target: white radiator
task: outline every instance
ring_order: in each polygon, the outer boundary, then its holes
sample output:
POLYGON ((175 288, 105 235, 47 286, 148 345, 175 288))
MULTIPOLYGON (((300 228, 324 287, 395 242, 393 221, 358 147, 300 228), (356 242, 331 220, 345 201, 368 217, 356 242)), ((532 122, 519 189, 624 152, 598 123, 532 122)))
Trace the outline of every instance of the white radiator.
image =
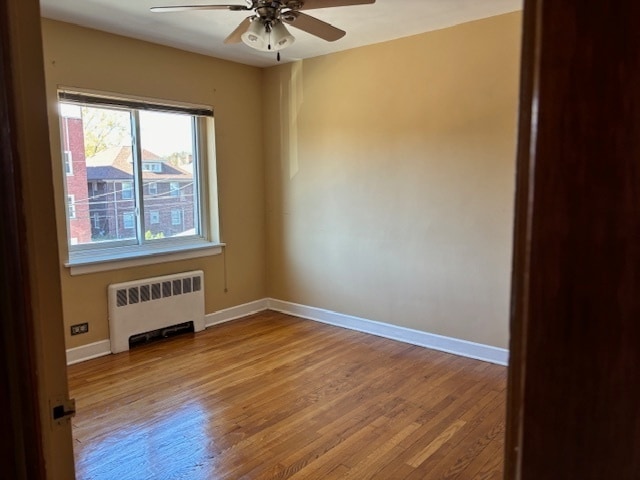
POLYGON ((129 337, 192 321, 195 332, 205 329, 204 310, 204 275, 202 271, 187 272, 109 285, 108 290, 109 321, 111 352, 116 353, 129 350, 129 337))

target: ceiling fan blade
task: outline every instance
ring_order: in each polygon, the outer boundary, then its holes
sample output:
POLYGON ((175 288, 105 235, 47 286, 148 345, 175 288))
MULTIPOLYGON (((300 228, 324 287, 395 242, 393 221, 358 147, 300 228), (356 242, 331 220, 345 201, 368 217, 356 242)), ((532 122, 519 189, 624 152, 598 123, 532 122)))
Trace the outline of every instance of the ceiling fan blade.
POLYGON ((246 17, 231 34, 224 39, 223 43, 228 44, 233 44, 242 42, 241 35, 246 32, 251 22, 251 17, 246 17))
POLYGON ((375 0, 305 0, 302 6, 297 10, 304 10, 335 7, 348 6, 356 5, 371 4, 375 3, 375 0))
POLYGON ((347 33, 323 21, 308 15, 295 11, 291 11, 282 16, 283 21, 299 29, 328 41, 335 41, 343 37, 347 33))
POLYGON ((183 5, 181 6, 165 6, 151 7, 150 11, 159 13, 164 12, 172 12, 194 10, 227 10, 238 11, 251 10, 247 6, 241 5, 183 5))

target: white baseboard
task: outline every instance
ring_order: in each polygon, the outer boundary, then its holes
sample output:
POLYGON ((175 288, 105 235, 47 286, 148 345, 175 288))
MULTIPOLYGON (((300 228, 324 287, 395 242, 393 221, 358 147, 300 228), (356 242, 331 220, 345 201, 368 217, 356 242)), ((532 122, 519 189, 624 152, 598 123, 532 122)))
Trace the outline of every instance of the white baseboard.
POLYGON ((395 340, 432 349, 501 365, 508 365, 509 351, 505 349, 411 329, 356 317, 318 308, 306 306, 274 299, 268 299, 268 308, 300 317, 395 340))
POLYGON ((240 305, 217 311, 213 313, 205 315, 205 327, 207 328, 218 324, 227 322, 253 314, 268 309, 268 303, 269 299, 265 298, 240 305))
POLYGON ((110 340, 103 340, 93 343, 73 348, 67 349, 66 354, 67 365, 70 365, 106 355, 111 353, 110 340))
MULTIPOLYGON (((270 298, 266 298, 221 310, 205 315, 205 328, 244 317, 264 310, 269 309, 328 324, 428 348, 501 365, 508 365, 509 353, 507 349, 500 348, 411 329, 389 324, 365 319, 319 308, 302 305, 270 298)), ((110 354, 111 352, 109 339, 66 350, 68 365, 77 363, 110 354)))
MULTIPOLYGON (((255 313, 262 311, 267 309, 268 299, 263 299, 241 305, 218 311, 211 314, 205 315, 205 327, 209 327, 221 323, 233 320, 255 313)), ((67 366, 103 356, 111 354, 111 347, 109 339, 65 350, 66 354, 67 366)))

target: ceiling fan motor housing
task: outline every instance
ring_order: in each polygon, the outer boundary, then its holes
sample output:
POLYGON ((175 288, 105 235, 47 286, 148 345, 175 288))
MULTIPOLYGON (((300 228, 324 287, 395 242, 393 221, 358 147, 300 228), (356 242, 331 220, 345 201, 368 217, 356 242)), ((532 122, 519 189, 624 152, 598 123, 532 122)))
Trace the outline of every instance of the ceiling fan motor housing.
POLYGON ((256 12, 260 18, 267 21, 272 21, 278 17, 278 9, 271 6, 264 6, 256 8, 256 12))

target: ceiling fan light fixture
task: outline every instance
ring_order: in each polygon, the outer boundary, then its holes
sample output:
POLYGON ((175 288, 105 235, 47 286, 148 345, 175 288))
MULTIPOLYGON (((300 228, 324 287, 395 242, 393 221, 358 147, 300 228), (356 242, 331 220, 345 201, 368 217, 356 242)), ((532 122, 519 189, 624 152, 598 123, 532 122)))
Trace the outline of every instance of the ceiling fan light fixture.
POLYGON ((271 46, 271 50, 277 51, 285 48, 291 45, 295 42, 295 39, 290 33, 281 21, 277 21, 272 27, 270 40, 271 46))
POLYGON ((241 36, 242 42, 255 49, 262 51, 268 51, 268 44, 269 36, 263 23, 259 18, 253 18, 248 28, 241 36))
POLYGON ((254 18, 245 32, 241 36, 242 42, 254 49, 261 51, 279 51, 294 43, 295 39, 286 28, 282 22, 278 20, 273 21, 268 23, 269 29, 263 19, 258 18, 254 18))

